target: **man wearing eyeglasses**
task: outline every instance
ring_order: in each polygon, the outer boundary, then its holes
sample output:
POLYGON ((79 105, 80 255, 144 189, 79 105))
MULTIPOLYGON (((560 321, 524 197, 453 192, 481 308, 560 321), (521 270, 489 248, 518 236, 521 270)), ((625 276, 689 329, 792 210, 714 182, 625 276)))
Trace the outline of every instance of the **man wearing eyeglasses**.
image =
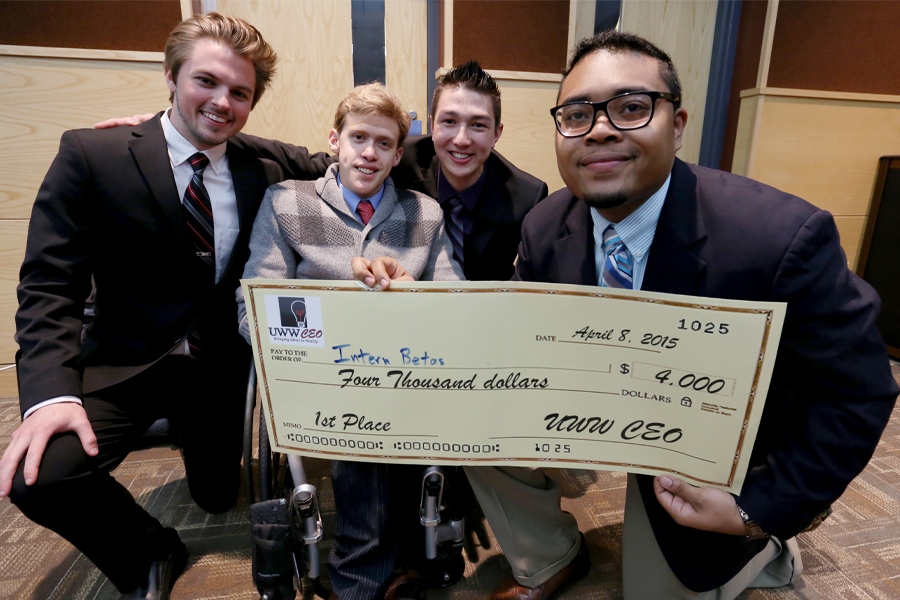
MULTIPOLYGON (((624 599, 730 599, 749 587, 775 587, 795 582, 802 568, 795 535, 818 522, 871 457, 890 415, 898 392, 882 341, 873 324, 880 304, 875 291, 849 271, 831 215, 799 199, 745 178, 684 163, 675 157, 687 120, 676 70, 668 56, 643 38, 612 31, 579 42, 564 76, 554 114, 558 167, 567 186, 541 202, 526 216, 514 279, 637 289, 698 296, 789 303, 773 378, 745 485, 737 497, 716 489, 696 488, 673 477, 628 476, 623 539, 624 599)), ((466 469, 470 481, 515 575, 491 594, 494 600, 544 599, 586 574, 589 567, 584 541, 574 517, 560 510, 558 489, 539 469, 480 467, 466 469)))

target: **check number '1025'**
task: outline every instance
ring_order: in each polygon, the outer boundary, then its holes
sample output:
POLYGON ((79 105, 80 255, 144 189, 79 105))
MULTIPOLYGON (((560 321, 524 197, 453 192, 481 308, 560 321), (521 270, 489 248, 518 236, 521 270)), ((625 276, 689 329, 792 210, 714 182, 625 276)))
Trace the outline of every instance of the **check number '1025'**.
POLYGON ((535 443, 535 452, 556 453, 570 453, 571 449, 569 444, 565 444, 535 443))

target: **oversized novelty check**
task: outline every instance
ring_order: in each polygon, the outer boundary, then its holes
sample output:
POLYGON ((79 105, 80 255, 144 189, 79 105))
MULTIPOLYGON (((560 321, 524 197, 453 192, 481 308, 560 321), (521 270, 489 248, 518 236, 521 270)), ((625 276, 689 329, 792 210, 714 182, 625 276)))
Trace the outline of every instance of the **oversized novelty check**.
POLYGON ((311 456, 366 461, 452 465, 503 465, 577 467, 651 474, 670 473, 699 484, 740 492, 768 389, 786 305, 719 300, 583 286, 484 282, 393 284, 389 291, 370 291, 353 282, 287 280, 244 280, 243 285, 260 388, 273 450, 311 456))

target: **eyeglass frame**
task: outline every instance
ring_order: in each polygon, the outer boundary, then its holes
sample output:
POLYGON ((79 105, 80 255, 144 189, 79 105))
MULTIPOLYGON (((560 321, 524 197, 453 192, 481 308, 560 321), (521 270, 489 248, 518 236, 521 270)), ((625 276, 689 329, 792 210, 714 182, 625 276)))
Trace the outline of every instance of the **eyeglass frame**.
POLYGON ((670 101, 675 105, 682 99, 672 93, 655 91, 634 91, 614 96, 602 102, 592 102, 584 100, 574 101, 553 107, 549 110, 558 132, 562 137, 571 138, 583 137, 591 132, 596 125, 597 115, 601 112, 606 115, 608 123, 614 128, 620 131, 629 131, 639 129, 648 125, 652 120, 655 114, 655 108, 657 100, 662 99, 670 101), (607 110, 608 104, 613 101, 631 95, 645 95, 651 97, 651 113, 646 123, 633 127, 621 127, 612 120, 607 110), (562 132, 559 121, 556 117, 557 110, 569 105, 589 105, 594 110, 591 126, 582 134, 568 135, 562 132))

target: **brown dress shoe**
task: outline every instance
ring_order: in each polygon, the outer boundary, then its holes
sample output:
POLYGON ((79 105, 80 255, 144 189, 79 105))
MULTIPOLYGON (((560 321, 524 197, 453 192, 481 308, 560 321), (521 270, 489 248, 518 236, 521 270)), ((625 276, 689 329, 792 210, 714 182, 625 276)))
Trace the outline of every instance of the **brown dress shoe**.
POLYGON ((581 546, 578 553, 570 564, 566 566, 544 583, 533 588, 522 586, 511 576, 502 582, 489 596, 489 600, 548 600, 561 586, 572 583, 582 578, 588 573, 590 566, 590 561, 585 539, 581 533, 581 546))
POLYGON ((426 589, 423 581, 419 574, 411 569, 405 572, 397 574, 385 587, 383 596, 384 600, 424 600, 426 595, 426 589))

